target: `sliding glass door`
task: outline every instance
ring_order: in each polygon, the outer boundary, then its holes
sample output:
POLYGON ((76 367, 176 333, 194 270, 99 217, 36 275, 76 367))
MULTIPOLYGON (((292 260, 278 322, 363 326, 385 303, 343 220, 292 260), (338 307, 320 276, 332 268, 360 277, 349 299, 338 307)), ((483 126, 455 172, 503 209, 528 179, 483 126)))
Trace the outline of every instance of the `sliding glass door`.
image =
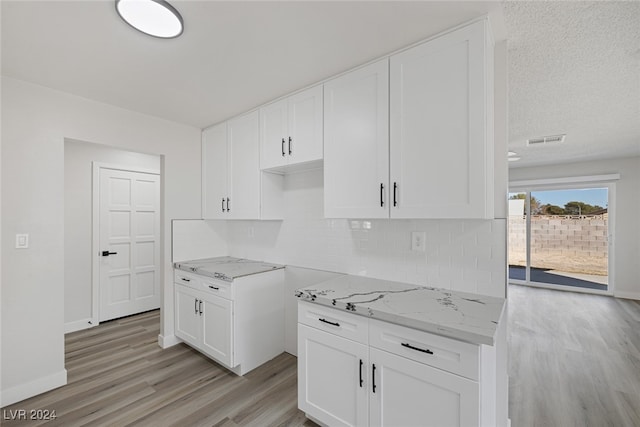
POLYGON ((609 243, 610 209, 610 186, 605 183, 601 186, 552 188, 528 188, 509 193, 509 282, 539 285, 573 290, 606 292, 610 290, 609 271, 610 247, 609 243))

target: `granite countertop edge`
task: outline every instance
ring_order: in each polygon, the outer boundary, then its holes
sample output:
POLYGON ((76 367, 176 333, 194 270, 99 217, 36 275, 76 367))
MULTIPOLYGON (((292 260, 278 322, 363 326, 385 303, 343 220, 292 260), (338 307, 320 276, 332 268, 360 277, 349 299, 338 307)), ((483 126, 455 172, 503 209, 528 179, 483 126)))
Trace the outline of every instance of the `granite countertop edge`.
MULTIPOLYGON (((475 332, 471 330, 457 328, 444 322, 431 321, 413 318, 402 314, 379 310, 366 303, 353 303, 337 301, 330 295, 324 295, 317 293, 317 285, 313 287, 303 288, 296 290, 295 295, 299 300, 321 305, 341 311, 398 325, 478 345, 482 344, 491 346, 495 346, 499 320, 503 320, 504 311, 506 306, 504 298, 480 296, 478 297, 503 301, 496 321, 490 321, 495 326, 491 332, 475 332)), ((459 293, 451 290, 404 284, 409 289, 423 288, 437 292, 444 292, 456 295, 470 295, 466 293, 459 293)), ((374 282, 378 279, 370 279, 374 282)))

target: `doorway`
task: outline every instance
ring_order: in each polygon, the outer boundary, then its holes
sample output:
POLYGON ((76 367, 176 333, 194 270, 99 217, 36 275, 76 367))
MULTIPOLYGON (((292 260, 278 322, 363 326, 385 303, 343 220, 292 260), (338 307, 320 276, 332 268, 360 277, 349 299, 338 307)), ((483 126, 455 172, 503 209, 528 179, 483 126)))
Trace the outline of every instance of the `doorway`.
POLYGON ((123 150, 110 146, 66 138, 64 142, 64 276, 64 332, 69 333, 98 325, 99 321, 97 298, 99 288, 94 286, 94 274, 97 270, 94 265, 94 254, 99 250, 94 248, 93 238, 94 232, 93 205, 93 162, 100 162, 104 164, 117 165, 123 168, 159 173, 162 167, 162 156, 123 150))
POLYGON ((509 241, 508 258, 510 283, 584 292, 611 294, 613 283, 611 270, 613 201, 613 183, 566 183, 539 185, 530 184, 524 187, 511 187, 509 195, 509 217, 508 224, 509 241))

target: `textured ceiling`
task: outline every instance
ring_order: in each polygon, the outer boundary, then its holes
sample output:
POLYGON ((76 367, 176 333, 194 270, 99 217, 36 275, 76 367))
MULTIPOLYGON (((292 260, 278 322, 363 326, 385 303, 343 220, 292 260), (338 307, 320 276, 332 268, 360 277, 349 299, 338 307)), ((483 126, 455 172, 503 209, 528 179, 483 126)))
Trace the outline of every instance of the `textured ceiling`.
POLYGON ((496 9, 503 8, 509 48, 509 146, 523 158, 511 167, 640 154, 640 2, 479 2, 435 1, 275 2, 237 2, 173 0, 187 24, 183 36, 172 40, 159 40, 137 33, 118 18, 113 1, 2 1, 2 74, 117 106, 198 127, 210 125, 268 101, 496 9), (524 148, 526 138, 566 133, 566 141, 560 145, 524 148))
POLYGON ((640 2, 508 2, 503 4, 508 43, 509 67, 509 148, 522 157, 520 161, 511 163, 511 167, 623 156, 640 153, 640 2), (525 147, 527 138, 567 133, 566 140, 561 144, 525 147))

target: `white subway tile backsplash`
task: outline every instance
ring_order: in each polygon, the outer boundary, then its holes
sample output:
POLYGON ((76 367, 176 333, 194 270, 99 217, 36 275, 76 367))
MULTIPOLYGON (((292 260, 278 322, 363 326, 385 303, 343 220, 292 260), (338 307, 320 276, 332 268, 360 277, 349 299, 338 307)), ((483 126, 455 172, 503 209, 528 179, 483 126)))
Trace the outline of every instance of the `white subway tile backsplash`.
POLYGON ((506 220, 451 220, 323 219, 323 183, 321 170, 286 175, 284 201, 286 207, 283 221, 228 221, 228 246, 230 255, 309 268, 361 275, 422 285, 504 297, 506 278, 506 220), (424 231, 426 235, 426 252, 411 252, 411 231, 424 231))

